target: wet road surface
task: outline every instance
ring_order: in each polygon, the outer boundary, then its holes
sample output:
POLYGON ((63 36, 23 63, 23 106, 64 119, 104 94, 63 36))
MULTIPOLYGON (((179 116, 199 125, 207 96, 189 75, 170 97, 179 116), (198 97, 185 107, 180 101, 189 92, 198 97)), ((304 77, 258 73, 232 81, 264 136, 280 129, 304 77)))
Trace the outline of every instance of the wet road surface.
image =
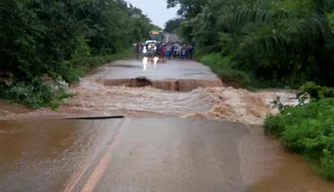
POLYGON ((212 73, 210 68, 200 63, 193 61, 169 60, 165 63, 159 63, 155 65, 153 64, 148 64, 147 70, 143 70, 143 62, 136 60, 121 60, 112 63, 99 68, 99 72, 93 75, 98 78, 105 79, 121 79, 134 78, 140 76, 144 76, 149 79, 156 80, 163 79, 161 80, 176 79, 185 79, 189 80, 191 79, 212 80, 216 80, 219 78, 213 73, 212 73))
POLYGON ((178 42, 180 40, 177 34, 171 33, 165 33, 164 36, 163 42, 170 42, 168 41, 173 42, 178 42))
POLYGON ((0 101, 0 119, 58 119, 63 117, 124 115, 128 117, 192 117, 199 118, 237 121, 249 124, 261 124, 267 113, 277 113, 277 110, 271 108, 270 102, 275 99, 278 93, 284 103, 296 103, 297 99, 290 99, 295 94, 287 92, 264 91, 256 93, 250 92, 244 89, 235 89, 231 87, 224 87, 222 81, 205 66, 195 61, 183 61, 173 60, 156 66, 149 64, 145 72, 142 68, 143 63, 136 60, 121 60, 106 65, 99 68, 86 77, 81 79, 80 83, 70 88, 70 91, 76 95, 72 98, 66 99, 63 105, 55 111, 48 109, 30 110, 22 106, 6 104, 5 102, 0 101), (145 76, 148 80, 136 80, 140 76, 145 76))
POLYGON ((140 118, 136 119, 122 119, 91 121, 58 120, 14 121, 0 121, 0 184, 2 192, 25 191, 54 191, 59 192, 66 191, 131 191, 136 192, 145 191, 190 191, 194 192, 211 191, 223 191, 234 192, 249 191, 253 192, 282 191, 333 191, 334 186, 320 179, 312 173, 310 167, 298 157, 289 155, 281 149, 279 144, 273 140, 262 136, 260 129, 243 125, 238 123, 204 120, 199 120, 168 118, 140 118))
POLYGON ((67 99, 61 107, 54 111, 47 109, 31 110, 21 106, 0 101, 0 119, 59 119, 64 117, 125 115, 137 119, 128 119, 93 121, 39 120, 19 121, 0 121, 0 191, 165 191, 213 191, 286 192, 334 191, 334 186, 318 177, 307 163, 297 156, 285 152, 277 141, 264 136, 262 126, 249 126, 262 123, 267 113, 277 113, 277 109, 272 109, 269 103, 279 95, 284 103, 297 104, 290 91, 275 90, 255 92, 223 86, 223 82, 206 67, 194 61, 169 61, 164 64, 148 64, 144 71, 142 62, 134 60, 127 60, 112 63, 101 67, 86 77, 77 85, 70 88, 76 97, 67 99), (135 79, 139 76, 145 76, 147 80, 135 79), (243 123, 244 124, 226 122, 226 120, 243 123), (176 119, 182 117, 188 119, 176 119))
POLYGON ((99 68, 97 73, 93 74, 91 77, 97 82, 107 86, 126 85, 133 87, 140 87, 140 84, 146 86, 148 85, 158 89, 169 91, 189 91, 201 87, 219 87, 223 86, 222 81, 206 66, 197 62, 193 61, 169 60, 165 63, 159 63, 155 65, 151 63, 145 64, 141 61, 135 60, 120 60, 122 61, 117 61, 99 68), (138 78, 146 78, 146 81, 139 81, 135 79, 138 78))

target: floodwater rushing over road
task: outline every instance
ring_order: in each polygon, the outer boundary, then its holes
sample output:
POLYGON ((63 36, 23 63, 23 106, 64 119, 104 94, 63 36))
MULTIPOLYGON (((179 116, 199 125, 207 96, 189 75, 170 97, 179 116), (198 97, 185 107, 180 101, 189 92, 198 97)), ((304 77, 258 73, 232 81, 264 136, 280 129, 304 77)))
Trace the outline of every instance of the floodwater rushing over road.
POLYGON ((97 69, 95 73, 85 78, 77 85, 70 89, 76 96, 66 100, 65 104, 56 111, 45 109, 33 111, 17 106, 5 105, 0 110, 3 114, 0 118, 5 119, 57 118, 61 117, 99 115, 124 115, 128 117, 159 117, 163 116, 184 117, 193 117, 200 118, 238 121, 249 124, 261 124, 266 114, 270 112, 276 113, 277 111, 270 106, 270 102, 278 96, 286 103, 294 103, 297 101, 289 99, 295 94, 288 92, 283 92, 265 91, 253 93, 243 89, 237 89, 230 87, 224 87, 220 79, 211 72, 209 68, 192 61, 169 61, 165 64, 158 64, 155 68, 152 64, 144 72, 142 65, 139 61, 129 60, 131 61, 119 61, 97 69))
POLYGON ((169 61, 165 64, 149 65, 144 69, 139 61, 130 60, 116 62, 100 68, 70 89, 76 95, 72 98, 67 99, 62 107, 55 111, 44 109, 33 111, 17 105, 12 105, 1 102, 0 115, 3 120, 18 120, 18 121, 0 121, 0 191, 193 191, 214 191, 285 192, 334 191, 334 185, 318 178, 307 163, 297 156, 284 151, 276 140, 263 136, 261 125, 267 113, 278 113, 269 103, 278 96, 286 103, 292 104, 296 103, 293 92, 273 90, 253 93, 246 90, 227 87, 206 67, 193 61, 169 61), (62 117, 93 116, 100 115, 124 115, 131 118, 99 121, 42 120, 41 119, 58 119, 62 117))

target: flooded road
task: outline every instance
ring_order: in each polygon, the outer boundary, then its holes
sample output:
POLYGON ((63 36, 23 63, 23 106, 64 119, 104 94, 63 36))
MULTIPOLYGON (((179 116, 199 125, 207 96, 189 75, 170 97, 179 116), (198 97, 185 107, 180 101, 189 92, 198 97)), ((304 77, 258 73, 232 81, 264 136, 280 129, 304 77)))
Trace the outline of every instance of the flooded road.
POLYGON ((76 96, 68 99, 58 110, 41 109, 33 111, 24 107, 0 102, 0 118, 7 121, 0 121, 0 181, 1 191, 142 191, 248 191, 253 192, 282 191, 286 192, 334 191, 334 185, 322 180, 314 173, 309 165, 299 157, 285 152, 277 141, 264 136, 261 126, 267 113, 277 113, 277 109, 272 109, 269 103, 279 95, 284 103, 295 104, 297 99, 290 99, 295 96, 292 92, 275 90, 255 92, 227 87, 206 67, 193 61, 169 61, 165 64, 149 65, 144 70, 141 62, 131 60, 117 62, 101 67, 94 73, 82 79, 80 83, 69 89, 76 96), (126 119, 91 121, 45 120, 66 117, 93 116, 126 115, 126 119))
POLYGON ((222 191, 236 192, 247 191, 265 192, 270 191, 333 191, 334 186, 320 179, 312 173, 308 165, 298 157, 283 152, 277 142, 256 133, 257 127, 248 127, 239 123, 199 120, 168 118, 139 118, 135 119, 121 119, 97 121, 44 120, 28 121, 0 121, 0 128, 1 137, 0 142, 0 184, 2 192, 13 191, 121 191, 222 191))
POLYGON ((13 108, 11 106, 0 109, 4 115, 0 116, 1 119, 32 119, 70 117, 76 116, 117 115, 124 115, 128 117, 159 117, 163 116, 184 117, 194 117, 199 118, 237 121, 249 124, 262 124, 265 115, 270 112, 276 113, 278 111, 270 107, 270 103, 279 94, 285 103, 297 101, 289 99, 295 96, 293 93, 287 92, 261 91, 263 92, 253 93, 243 89, 235 89, 231 87, 224 87, 222 81, 205 66, 196 62, 190 61, 169 61, 165 64, 149 65, 146 70, 142 69, 143 63, 133 60, 116 62, 102 67, 96 70, 96 72, 81 80, 79 84, 70 89, 76 96, 65 101, 64 105, 55 111, 47 109, 41 109, 34 111, 30 111, 21 107, 17 106, 13 108))

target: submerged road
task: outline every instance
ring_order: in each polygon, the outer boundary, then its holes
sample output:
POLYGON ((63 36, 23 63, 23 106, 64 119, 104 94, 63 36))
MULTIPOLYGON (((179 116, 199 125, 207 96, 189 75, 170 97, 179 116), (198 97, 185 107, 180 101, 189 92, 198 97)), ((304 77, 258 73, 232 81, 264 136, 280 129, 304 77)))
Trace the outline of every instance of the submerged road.
POLYGON ((195 61, 187 60, 169 60, 164 63, 159 63, 155 65, 151 63, 147 64, 145 69, 143 62, 138 60, 119 60, 107 65, 100 67, 94 77, 97 77, 105 79, 127 79, 134 78, 140 76, 144 76, 150 79, 155 80, 183 79, 188 80, 194 79, 203 80, 215 80, 219 79, 216 74, 213 73, 210 68, 202 64, 195 61))
POLYGON ((145 64, 141 61, 135 60, 120 60, 99 68, 97 73, 91 76, 95 79, 98 79, 98 82, 108 86, 127 85, 138 86, 138 84, 150 85, 155 88, 171 91, 189 91, 201 87, 220 87, 224 85, 217 75, 213 73, 209 67, 195 61, 169 60, 165 63, 159 63, 155 65, 151 63, 145 64), (138 82, 135 78, 145 78, 148 82, 138 82))
POLYGON ((125 119, 123 120, 88 121, 44 121, 12 122, 0 122, 1 132, 0 147, 0 170, 1 174, 0 181, 1 191, 84 191, 195 191, 241 191, 244 187, 240 171, 240 157, 238 153, 238 143, 248 131, 246 127, 240 124, 227 122, 204 121, 180 119, 125 119))
POLYGON ((158 191, 163 192, 214 192, 218 191, 229 192, 308 192, 312 191, 329 192, 334 191, 334 184, 322 180, 314 173, 309 165, 299 157, 285 152, 277 141, 263 135, 263 129, 258 126, 249 126, 228 121, 216 121, 200 119, 185 119, 175 118, 189 114, 206 114, 203 118, 214 117, 221 120, 225 119, 238 120, 247 124, 258 124, 267 109, 262 102, 261 97, 246 91, 223 87, 220 79, 202 64, 192 61, 169 61, 165 64, 149 65, 144 68, 140 61, 130 60, 116 62, 101 67, 94 73, 83 79, 80 84, 70 89, 77 95, 67 100, 57 112, 44 109, 30 112, 7 105, 2 109, 5 117, 9 119, 38 119, 55 116, 58 120, 0 121, 0 192, 117 192, 121 191, 138 192, 158 191), (79 116, 114 115, 151 116, 155 113, 157 118, 132 118, 105 120, 59 120, 60 116, 79 116), (132 88, 112 85, 139 86, 140 82, 155 88, 132 88), (210 86, 215 88, 195 89, 210 86), (11 113, 10 109, 21 112, 11 113))
POLYGON ((294 158, 294 164, 291 164, 291 157, 287 158, 272 148, 273 141, 268 140, 263 137, 256 143, 251 141, 260 136, 252 135, 255 130, 238 123, 201 120, 166 118, 155 119, 145 118, 138 119, 122 119, 91 121, 58 120, 30 121, 0 121, 0 184, 1 192, 24 192, 28 191, 41 192, 54 192, 126 191, 137 192, 158 191, 165 192, 176 191, 185 192, 222 191, 231 192, 252 191, 256 192, 279 191, 301 191, 301 189, 319 189, 323 192, 334 190, 333 186, 319 179, 315 176, 310 178, 310 169, 298 158, 294 158), (265 159, 270 150, 270 155, 270 159, 265 159))

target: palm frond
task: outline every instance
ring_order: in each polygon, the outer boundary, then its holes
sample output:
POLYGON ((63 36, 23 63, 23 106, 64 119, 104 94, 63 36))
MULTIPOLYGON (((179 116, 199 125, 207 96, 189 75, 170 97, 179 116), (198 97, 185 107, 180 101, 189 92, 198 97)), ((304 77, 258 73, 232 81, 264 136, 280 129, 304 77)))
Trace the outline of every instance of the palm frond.
POLYGON ((251 8, 245 7, 240 7, 234 12, 221 18, 221 22, 225 25, 229 27, 233 27, 243 26, 249 23, 254 22, 256 23, 261 22, 266 22, 270 21, 275 17, 278 15, 274 12, 265 10, 251 8))

